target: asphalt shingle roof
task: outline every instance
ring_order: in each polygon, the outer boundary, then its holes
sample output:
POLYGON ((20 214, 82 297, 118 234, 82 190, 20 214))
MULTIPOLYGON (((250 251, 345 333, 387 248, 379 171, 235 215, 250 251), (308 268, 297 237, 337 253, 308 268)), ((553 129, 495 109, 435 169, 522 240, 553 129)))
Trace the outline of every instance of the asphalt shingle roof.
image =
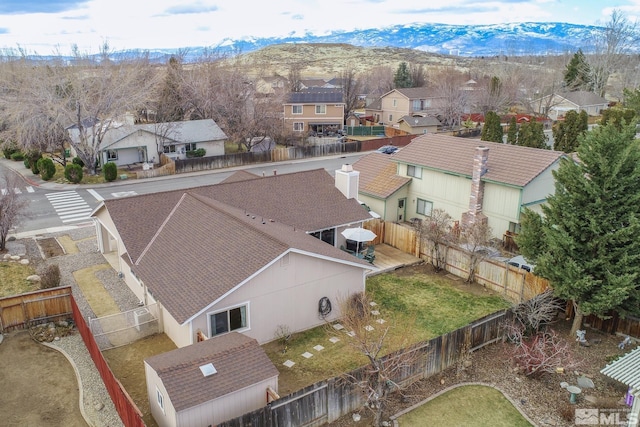
POLYGON ((411 178, 399 176, 397 173, 397 163, 394 158, 395 154, 389 155, 375 152, 367 155, 361 158, 353 164, 353 169, 360 172, 359 179, 359 192, 371 196, 386 199, 403 186, 410 182, 411 178))
POLYGON ((604 98, 592 92, 584 91, 576 91, 564 93, 560 95, 571 102, 577 105, 582 107, 586 106, 595 105, 608 104, 608 101, 604 98))
POLYGON ((181 411, 215 399, 265 380, 278 376, 278 371, 256 340, 236 332, 232 332, 211 339, 147 358, 145 362, 155 370, 164 385, 176 411, 181 411), (218 373, 206 377, 202 374, 200 367, 211 362, 218 373))
POLYGON ((416 165, 435 170, 471 177, 473 169, 473 161, 477 146, 483 146, 489 148, 487 173, 483 176, 483 180, 496 182, 514 186, 523 187, 563 157, 563 152, 517 146, 437 134, 426 134, 416 138, 393 156, 396 161, 407 164, 416 165))
POLYGON ((441 122, 437 118, 430 116, 423 117, 421 116, 413 116, 405 115, 398 120, 400 121, 404 121, 411 127, 435 126, 440 126, 441 122))

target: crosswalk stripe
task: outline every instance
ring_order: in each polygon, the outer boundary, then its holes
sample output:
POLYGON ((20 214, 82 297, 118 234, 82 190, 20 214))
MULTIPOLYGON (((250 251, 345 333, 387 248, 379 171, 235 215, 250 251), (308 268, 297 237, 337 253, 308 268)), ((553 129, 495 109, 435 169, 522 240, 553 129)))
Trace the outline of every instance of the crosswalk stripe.
POLYGON ((27 192, 32 193, 35 191, 33 187, 29 186, 26 187, 27 192))
POLYGON ((16 194, 20 194, 23 192, 19 189, 21 188, 15 187, 14 189, 14 193, 16 194))
POLYGON ((75 191, 65 191, 62 192, 46 194, 46 196, 54 208, 54 209, 63 223, 66 223, 90 219, 91 208, 83 198, 75 191))

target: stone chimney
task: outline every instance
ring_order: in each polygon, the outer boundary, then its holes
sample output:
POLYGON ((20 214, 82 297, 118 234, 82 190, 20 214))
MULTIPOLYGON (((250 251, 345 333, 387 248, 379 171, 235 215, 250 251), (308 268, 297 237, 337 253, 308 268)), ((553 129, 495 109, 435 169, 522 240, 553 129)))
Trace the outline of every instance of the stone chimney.
POLYGON ((487 218, 482 212, 483 207, 484 183, 481 178, 485 175, 488 170, 487 166, 489 151, 489 147, 479 146, 476 150, 473 161, 472 179, 469 206, 469 210, 462 214, 462 226, 469 226, 474 224, 479 221, 483 223, 487 223, 487 218))
POLYGON ((354 170, 351 164, 344 164, 341 169, 335 171, 335 186, 343 193, 346 198, 350 199, 352 198, 357 199, 358 195, 359 179, 359 172, 354 170))

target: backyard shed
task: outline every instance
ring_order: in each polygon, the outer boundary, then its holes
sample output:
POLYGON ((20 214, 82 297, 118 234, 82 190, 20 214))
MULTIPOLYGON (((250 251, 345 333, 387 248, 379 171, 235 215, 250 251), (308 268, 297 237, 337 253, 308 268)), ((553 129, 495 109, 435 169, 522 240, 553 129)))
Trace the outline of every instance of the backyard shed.
POLYGON ((215 425, 267 405, 267 392, 268 388, 277 393, 278 383, 278 371, 256 340, 237 332, 231 332, 220 336, 148 358, 144 361, 147 389, 152 415, 160 427, 179 427, 215 425))
POLYGON ((633 396, 633 403, 629 416, 628 427, 637 427, 640 420, 640 347, 639 347, 626 354, 620 358, 612 362, 602 369, 601 373, 628 386, 630 395, 633 396))

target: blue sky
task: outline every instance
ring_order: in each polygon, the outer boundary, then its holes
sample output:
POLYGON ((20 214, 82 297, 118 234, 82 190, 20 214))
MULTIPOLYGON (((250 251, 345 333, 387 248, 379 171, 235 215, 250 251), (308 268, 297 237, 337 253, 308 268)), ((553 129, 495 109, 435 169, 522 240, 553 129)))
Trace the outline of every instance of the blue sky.
POLYGON ((0 0, 0 49, 21 47, 31 53, 48 54, 55 52, 69 53, 74 43, 83 52, 94 53, 106 41, 115 50, 130 49, 177 48, 191 46, 212 46, 227 38, 244 38, 274 36, 299 35, 306 33, 321 34, 334 30, 351 30, 359 28, 378 28, 391 25, 417 23, 476 24, 493 24, 511 22, 564 22, 580 24, 604 24, 615 8, 623 11, 631 21, 640 17, 640 0, 364 0, 127 0, 0 0))

